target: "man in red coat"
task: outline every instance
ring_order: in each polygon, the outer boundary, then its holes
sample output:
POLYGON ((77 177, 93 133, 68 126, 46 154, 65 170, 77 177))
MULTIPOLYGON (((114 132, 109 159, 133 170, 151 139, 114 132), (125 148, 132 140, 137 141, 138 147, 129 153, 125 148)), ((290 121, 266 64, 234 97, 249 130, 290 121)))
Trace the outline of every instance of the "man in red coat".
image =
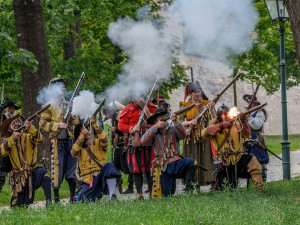
MULTIPOLYGON (((151 195, 152 183, 152 178, 150 175, 150 160, 155 157, 152 150, 151 152, 151 147, 132 147, 130 138, 127 146, 128 152, 128 164, 130 172, 133 173, 134 181, 136 186, 138 199, 143 199, 142 191, 143 183, 143 174, 147 174, 147 181, 149 190, 151 195)), ((147 124, 145 124, 142 128, 137 125, 140 115, 144 107, 145 102, 143 97, 133 97, 129 104, 124 108, 120 114, 118 129, 128 135, 133 134, 141 129, 145 131, 147 124)), ((156 109, 156 106, 150 102, 148 106, 149 107, 145 107, 145 121, 153 114, 156 109)))

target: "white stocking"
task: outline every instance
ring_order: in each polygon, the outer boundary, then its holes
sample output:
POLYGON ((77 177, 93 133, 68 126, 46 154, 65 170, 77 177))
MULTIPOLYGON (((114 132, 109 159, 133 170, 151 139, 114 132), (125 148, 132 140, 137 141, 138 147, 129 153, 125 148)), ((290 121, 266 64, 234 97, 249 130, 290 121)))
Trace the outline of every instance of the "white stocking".
POLYGON ((117 181, 117 178, 111 178, 106 180, 108 187, 109 195, 109 199, 111 199, 112 195, 115 194, 116 185, 117 181))

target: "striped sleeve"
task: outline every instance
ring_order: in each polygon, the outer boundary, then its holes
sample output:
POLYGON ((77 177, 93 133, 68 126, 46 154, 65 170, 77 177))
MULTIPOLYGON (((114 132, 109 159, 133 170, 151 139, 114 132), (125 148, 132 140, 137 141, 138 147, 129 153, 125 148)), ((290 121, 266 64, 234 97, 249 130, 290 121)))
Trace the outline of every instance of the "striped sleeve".
POLYGON ((157 130, 155 126, 152 126, 151 128, 147 130, 141 138, 141 144, 144 146, 151 146, 153 141, 153 136, 154 138, 156 131, 157 133, 157 130))
POLYGON ((178 124, 174 126, 175 134, 178 140, 180 140, 184 139, 187 135, 187 134, 184 128, 180 122, 178 122, 178 124))

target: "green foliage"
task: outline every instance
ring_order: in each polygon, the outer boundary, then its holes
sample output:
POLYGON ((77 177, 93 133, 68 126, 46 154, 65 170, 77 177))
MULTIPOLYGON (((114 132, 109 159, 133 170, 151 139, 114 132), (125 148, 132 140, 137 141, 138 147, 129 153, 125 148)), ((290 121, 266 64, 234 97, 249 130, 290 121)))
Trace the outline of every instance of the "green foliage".
POLYGON ((38 63, 35 59, 34 55, 30 52, 26 50, 22 49, 18 49, 16 42, 16 32, 14 26, 14 20, 13 15, 12 2, 8 0, 0 2, 0 19, 1 23, 0 30, 0 59, 1 63, 0 72, 0 85, 5 82, 5 91, 4 95, 5 99, 10 99, 17 103, 21 106, 22 100, 22 93, 21 70, 25 69, 31 72, 37 71, 37 67, 38 63))
MULTIPOLYGON (((256 38, 254 44, 253 49, 250 51, 241 55, 228 57, 231 62, 231 67, 240 72, 244 72, 242 79, 247 79, 254 83, 258 83, 258 80, 261 80, 263 86, 266 90, 268 94, 271 94, 278 90, 280 86, 280 70, 279 66, 280 54, 280 44, 279 33, 275 26, 277 24, 272 24, 271 20, 268 13, 263 0, 254 2, 254 4, 258 11, 260 18, 255 30, 253 34, 256 38)), ((296 56, 292 33, 288 22, 286 22, 285 39, 287 82, 287 87, 291 87, 299 84, 300 71, 296 56)))
POLYGON ((299 211, 300 207, 299 200, 299 190, 300 180, 291 181, 285 181, 266 183, 264 192, 260 194, 250 187, 249 191, 245 188, 232 191, 215 192, 211 193, 189 194, 178 195, 161 199, 138 201, 108 201, 104 199, 96 203, 69 205, 54 205, 46 209, 24 209, 6 210, 1 212, 1 222, 4 224, 66 224, 117 224, 300 224, 299 211))

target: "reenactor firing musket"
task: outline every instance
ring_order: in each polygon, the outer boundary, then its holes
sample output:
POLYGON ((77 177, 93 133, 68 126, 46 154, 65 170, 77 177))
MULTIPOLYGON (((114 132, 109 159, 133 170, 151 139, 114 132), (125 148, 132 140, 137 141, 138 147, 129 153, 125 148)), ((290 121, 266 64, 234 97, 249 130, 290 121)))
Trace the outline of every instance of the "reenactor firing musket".
POLYGON ((148 98, 140 115, 139 120, 137 124, 139 127, 140 125, 140 131, 136 131, 133 135, 133 139, 132 144, 133 147, 137 147, 141 146, 141 141, 140 141, 142 129, 143 126, 145 121, 145 110, 148 106, 150 102, 153 97, 154 92, 158 84, 158 78, 157 78, 153 86, 148 98))
MULTIPOLYGON (((238 119, 240 117, 244 117, 249 114, 251 114, 251 113, 256 111, 266 106, 267 104, 268 103, 263 103, 265 104, 259 105, 257 106, 245 111, 246 112, 240 112, 239 114, 237 110, 232 116, 230 115, 229 115, 230 119, 230 120, 232 123, 238 119)), ((230 114, 230 110, 229 113, 230 114)))
MULTIPOLYGON (((217 95, 212 101, 212 102, 217 103, 217 102, 219 99, 230 86, 241 76, 241 72, 240 74, 236 75, 228 85, 218 94, 217 95)), ((195 117, 195 121, 196 119, 197 121, 208 111, 210 107, 208 106, 207 106, 195 117)), ((192 128, 193 130, 195 125, 190 125, 187 130, 186 132, 188 136, 189 135, 190 135, 192 130, 192 128)))
MULTIPOLYGON (((47 105, 38 111, 27 119, 29 122, 33 120, 34 118, 38 116, 44 111, 50 107, 50 104, 47 105)), ((20 132, 24 127, 25 129, 25 125, 22 125, 22 126, 15 130, 15 131, 20 132)))
MULTIPOLYGON (((85 74, 83 71, 82 74, 73 93, 71 98, 67 109, 63 118, 62 122, 65 123, 67 122, 67 119, 72 107, 72 105, 74 98, 78 93, 80 87, 83 81, 85 74)), ((60 131, 57 136, 58 139, 66 139, 67 137, 67 130, 65 129, 60 129, 60 131)))

